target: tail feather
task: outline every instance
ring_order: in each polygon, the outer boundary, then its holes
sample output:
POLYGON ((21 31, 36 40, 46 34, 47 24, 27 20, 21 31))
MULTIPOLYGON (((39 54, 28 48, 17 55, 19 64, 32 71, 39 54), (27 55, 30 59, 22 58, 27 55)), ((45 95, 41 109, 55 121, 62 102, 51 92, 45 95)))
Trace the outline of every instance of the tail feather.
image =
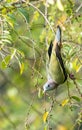
POLYGON ((57 43, 60 42, 61 42, 61 29, 59 25, 57 26, 56 37, 55 38, 57 43))

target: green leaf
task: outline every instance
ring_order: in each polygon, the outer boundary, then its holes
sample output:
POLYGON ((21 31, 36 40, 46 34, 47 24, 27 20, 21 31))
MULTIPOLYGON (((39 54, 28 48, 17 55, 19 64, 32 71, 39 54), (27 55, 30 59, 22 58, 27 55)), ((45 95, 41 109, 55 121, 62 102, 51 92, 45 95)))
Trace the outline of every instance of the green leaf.
POLYGON ((5 8, 2 9, 2 14, 6 14, 7 13, 7 9, 5 8))
POLYGON ((73 68, 76 72, 80 72, 79 71, 82 66, 78 61, 79 61, 77 57, 72 63, 73 68))
POLYGON ((43 119, 44 123, 46 123, 49 112, 45 112, 43 115, 43 119))
POLYGON ((10 13, 11 14, 6 15, 10 18, 8 19, 11 19, 12 22, 16 24, 16 19, 15 15, 14 15, 10 13))
POLYGON ((80 98, 76 96, 72 96, 70 97, 79 102, 80 102, 80 98))
POLYGON ((7 44, 11 44, 11 41, 7 39, 2 39, 2 41, 4 44, 9 43, 7 44))
POLYGON ((18 11, 22 14, 28 24, 29 21, 29 14, 28 14, 26 9, 22 8, 19 8, 18 11))
POLYGON ((12 50, 11 59, 13 59, 13 57, 14 57, 16 53, 16 49, 13 48, 12 50))
POLYGON ((7 65, 9 64, 11 57, 10 55, 9 55, 4 58, 6 59, 4 59, 7 65))
POLYGON ((17 54, 24 58, 25 57, 24 52, 23 52, 19 50, 17 50, 17 54))
POLYGON ((15 24, 17 24, 15 16, 13 14, 9 14, 5 16, 9 25, 13 28, 15 24))
POLYGON ((21 63, 20 68, 20 74, 22 74, 24 70, 24 63, 21 63))
POLYGON ((4 63, 4 59, 1 64, 3 70, 4 69, 7 67, 7 66, 5 62, 4 63))
POLYGON ((38 90, 38 96, 40 99, 43 95, 43 92, 40 87, 38 90))
POLYGON ((5 57, 2 62, 2 68, 5 69, 8 65, 11 59, 11 56, 9 55, 5 57))
POLYGON ((64 8, 62 3, 61 0, 57 0, 57 6, 60 11, 64 11, 64 8))
POLYGON ((37 11, 34 12, 33 20, 36 21, 38 20, 39 16, 39 12, 37 11))
POLYGON ((72 111, 77 111, 75 110, 79 108, 79 105, 77 104, 72 104, 71 107, 70 107, 72 111))
POLYGON ((69 99, 66 99, 62 101, 61 105, 64 107, 69 101, 69 99))
POLYGON ((54 4, 54 0, 47 0, 48 3, 52 5, 54 4))

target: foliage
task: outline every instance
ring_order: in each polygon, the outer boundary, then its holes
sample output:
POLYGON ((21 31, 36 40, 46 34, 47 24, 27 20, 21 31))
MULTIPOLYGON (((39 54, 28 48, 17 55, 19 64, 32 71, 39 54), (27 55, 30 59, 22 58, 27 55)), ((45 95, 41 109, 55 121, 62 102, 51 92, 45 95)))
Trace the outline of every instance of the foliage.
POLYGON ((23 129, 30 130, 46 130, 50 129, 61 130, 73 130, 82 129, 82 69, 82 34, 81 30, 82 22, 82 4, 81 0, 77 1, 73 0, 66 0, 68 1, 60 0, 43 0, 35 1, 37 0, 32 1, 28 0, 2 0, 0 3, 0 61, 1 59, 0 66, 0 124, 1 130, 15 130, 13 129, 20 130, 18 129, 25 130, 23 129), (46 80, 46 53, 51 40, 53 40, 55 36, 56 26, 60 25, 62 32, 62 41, 63 45, 62 50, 62 56, 68 76, 68 78, 66 82, 58 87, 56 90, 50 92, 45 95, 42 87, 46 80))

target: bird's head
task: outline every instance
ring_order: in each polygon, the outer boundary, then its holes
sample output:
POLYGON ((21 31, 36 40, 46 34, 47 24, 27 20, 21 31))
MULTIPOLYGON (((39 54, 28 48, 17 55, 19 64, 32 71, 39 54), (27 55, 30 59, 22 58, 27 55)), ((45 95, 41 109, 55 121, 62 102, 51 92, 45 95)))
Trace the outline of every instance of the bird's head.
POLYGON ((52 80, 50 80, 46 82, 43 87, 44 91, 44 92, 49 91, 54 89, 59 85, 57 84, 52 80))

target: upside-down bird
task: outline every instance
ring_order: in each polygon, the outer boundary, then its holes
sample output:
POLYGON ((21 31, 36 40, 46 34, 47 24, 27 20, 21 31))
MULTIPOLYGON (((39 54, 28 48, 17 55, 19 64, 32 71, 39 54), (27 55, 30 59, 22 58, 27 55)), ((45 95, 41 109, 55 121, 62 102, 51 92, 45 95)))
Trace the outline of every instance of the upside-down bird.
POLYGON ((67 75, 64 65, 61 54, 61 45, 62 47, 61 38, 61 30, 60 26, 57 26, 57 29, 55 39, 54 41, 50 43, 50 45, 48 49, 48 54, 47 69, 47 76, 48 80, 44 85, 43 87, 44 91, 44 92, 55 89, 56 88, 61 84, 62 84, 66 81, 67 77, 67 75))

